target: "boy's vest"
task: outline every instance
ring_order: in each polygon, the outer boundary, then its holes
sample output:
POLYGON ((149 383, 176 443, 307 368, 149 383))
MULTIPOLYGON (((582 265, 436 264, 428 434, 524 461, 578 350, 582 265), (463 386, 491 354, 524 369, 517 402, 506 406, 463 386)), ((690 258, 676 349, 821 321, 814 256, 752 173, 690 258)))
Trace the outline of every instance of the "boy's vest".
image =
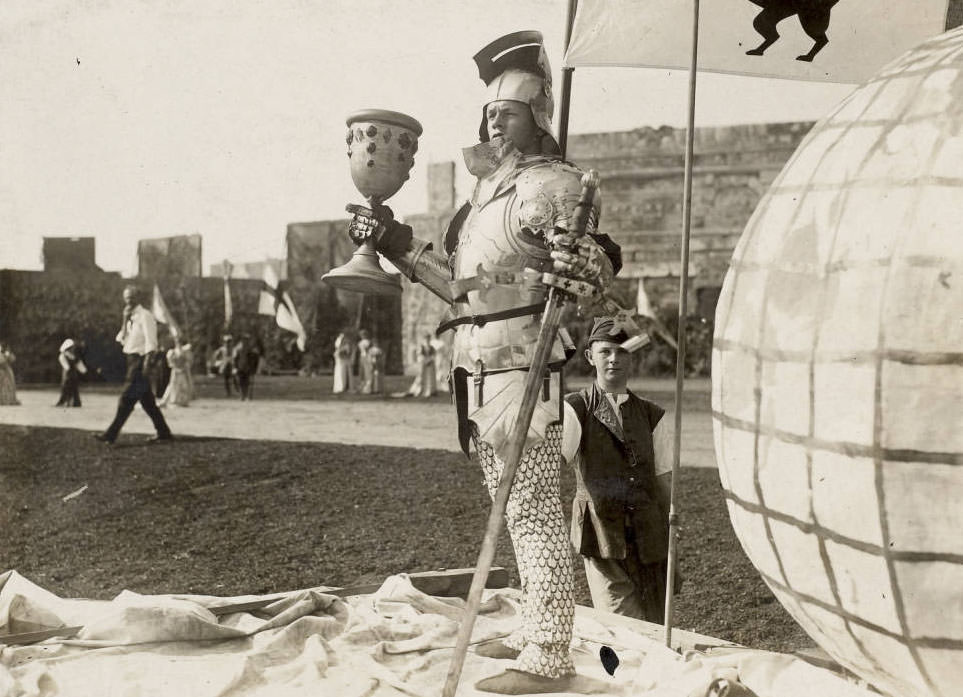
POLYGON ((625 559, 627 550, 625 528, 630 524, 635 532, 640 562, 645 563, 664 561, 668 553, 668 514, 659 503, 654 466, 654 451, 652 433, 664 413, 662 408, 629 392, 629 399, 620 406, 623 426, 619 424, 611 402, 594 383, 591 389, 569 394, 565 398, 574 409, 582 426, 579 466, 576 471, 577 489, 573 503, 572 542, 581 555, 605 559, 625 559))

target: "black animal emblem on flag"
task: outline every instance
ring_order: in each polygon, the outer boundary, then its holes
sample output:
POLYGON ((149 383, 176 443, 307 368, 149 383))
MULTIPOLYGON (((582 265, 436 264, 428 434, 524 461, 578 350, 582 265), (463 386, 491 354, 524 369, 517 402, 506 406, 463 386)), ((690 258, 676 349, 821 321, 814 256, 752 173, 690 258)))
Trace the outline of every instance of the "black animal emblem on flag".
POLYGON ((826 32, 829 26, 831 9, 839 0, 748 0, 754 4, 763 8, 753 21, 753 28, 765 39, 759 46, 746 52, 749 55, 760 56, 781 37, 776 28, 779 22, 794 15, 798 15, 802 27, 808 36, 815 41, 808 53, 797 56, 796 60, 808 62, 812 62, 817 53, 829 42, 826 32))

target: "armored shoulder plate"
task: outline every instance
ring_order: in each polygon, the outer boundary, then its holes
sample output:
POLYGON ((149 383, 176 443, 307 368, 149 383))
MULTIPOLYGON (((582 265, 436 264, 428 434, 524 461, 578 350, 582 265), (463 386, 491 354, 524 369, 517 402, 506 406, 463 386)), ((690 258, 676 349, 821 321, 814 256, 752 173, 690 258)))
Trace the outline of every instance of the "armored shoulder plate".
MULTIPOLYGON (((559 161, 553 161, 532 166, 518 175, 516 182, 516 195, 511 211, 512 221, 530 234, 542 236, 556 227, 568 229, 581 193, 581 170, 569 164, 559 161)), ((595 230, 600 212, 601 202, 600 194, 596 191, 586 234, 595 230)))

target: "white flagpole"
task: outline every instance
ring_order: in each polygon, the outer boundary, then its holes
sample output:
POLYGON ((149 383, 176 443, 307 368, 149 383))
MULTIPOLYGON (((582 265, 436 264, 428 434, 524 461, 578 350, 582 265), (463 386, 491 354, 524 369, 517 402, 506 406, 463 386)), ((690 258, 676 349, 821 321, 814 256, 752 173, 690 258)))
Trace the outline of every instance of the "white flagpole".
POLYGON ((683 232, 680 268, 675 403, 674 438, 670 497, 668 555, 665 606, 665 645, 671 648, 674 602, 673 592, 677 557, 678 517, 676 509, 676 496, 680 465, 682 414, 682 400, 686 346, 685 337, 685 320, 687 313, 687 304, 692 185, 695 110, 698 57, 699 19, 699 0, 693 0, 692 48, 689 75, 687 134, 684 165, 683 232))
POLYGON ((224 311, 225 315, 224 324, 224 334, 229 332, 233 316, 233 307, 230 289, 230 282, 233 265, 226 258, 223 262, 224 276, 224 311))

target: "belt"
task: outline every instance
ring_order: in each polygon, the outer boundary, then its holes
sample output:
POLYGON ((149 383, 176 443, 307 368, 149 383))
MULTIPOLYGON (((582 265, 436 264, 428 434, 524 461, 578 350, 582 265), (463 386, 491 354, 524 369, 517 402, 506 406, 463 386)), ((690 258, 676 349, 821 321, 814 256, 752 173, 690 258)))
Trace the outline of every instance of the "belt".
POLYGON ((473 315, 469 315, 455 318, 441 323, 435 331, 435 335, 439 336, 444 332, 463 324, 471 324, 481 327, 491 321, 495 321, 524 316, 538 314, 544 310, 544 303, 538 303, 487 314, 473 315))
POLYGON ((457 300, 461 300, 467 297, 468 292, 476 290, 480 299, 484 301, 489 290, 496 286, 507 287, 518 286, 530 292, 535 291, 545 291, 542 281, 542 273, 532 269, 517 271, 486 271, 481 263, 477 265, 477 275, 471 277, 450 281, 449 287, 452 297, 457 300))

